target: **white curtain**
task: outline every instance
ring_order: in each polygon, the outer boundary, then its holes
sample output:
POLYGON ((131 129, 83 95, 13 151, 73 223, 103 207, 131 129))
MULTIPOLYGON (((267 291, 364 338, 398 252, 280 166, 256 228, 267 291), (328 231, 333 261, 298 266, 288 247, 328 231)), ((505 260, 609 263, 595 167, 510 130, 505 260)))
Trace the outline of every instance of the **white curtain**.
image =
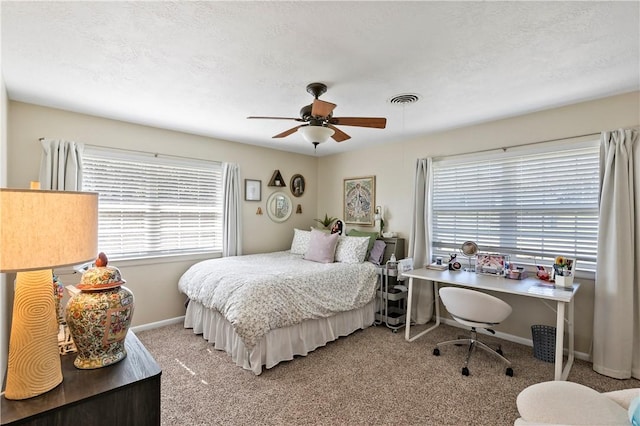
POLYGON ((241 194, 239 172, 239 166, 234 163, 224 163, 223 168, 223 189, 224 193, 223 206, 223 256, 234 256, 242 254, 241 239, 242 239, 241 230, 241 194))
POLYGON ((640 379, 640 273, 638 269, 640 262, 640 205, 635 205, 640 199, 640 161, 638 149, 638 130, 621 129, 610 132, 602 132, 600 159, 600 203, 597 266, 595 289, 593 354, 593 369, 598 373, 618 379, 633 377, 640 379))
MULTIPOLYGON (((432 162, 431 158, 417 160, 415 173, 413 214, 409 244, 409 257, 413 258, 414 268, 420 268, 431 263, 431 196, 433 181, 432 162)), ((412 300, 412 316, 411 320, 418 324, 423 324, 429 322, 433 313, 433 286, 431 282, 419 280, 422 282, 414 282, 412 300)))
POLYGON ((67 191, 82 191, 82 157, 84 149, 84 144, 71 141, 47 139, 41 139, 43 150, 39 177, 41 189, 67 191))

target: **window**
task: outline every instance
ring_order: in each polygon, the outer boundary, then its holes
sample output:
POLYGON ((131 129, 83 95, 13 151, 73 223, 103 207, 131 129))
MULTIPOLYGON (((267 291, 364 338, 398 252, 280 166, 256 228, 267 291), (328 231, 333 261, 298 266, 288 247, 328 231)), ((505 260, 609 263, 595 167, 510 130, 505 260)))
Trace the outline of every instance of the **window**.
POLYGON ((83 158, 83 190, 99 192, 99 249, 107 254, 110 259, 128 259, 222 251, 222 164, 214 162, 168 157, 159 157, 152 154, 137 153, 86 146, 83 158))
POLYGON ((495 155, 445 159, 433 162, 433 182, 432 217, 434 254, 448 257, 449 253, 460 253, 459 249, 463 242, 469 240, 477 242, 480 252, 492 252, 510 255, 512 263, 550 265, 557 254, 578 259, 578 269, 595 271, 597 244, 599 183, 599 148, 596 142, 578 144, 556 146, 541 153, 516 149, 495 155))

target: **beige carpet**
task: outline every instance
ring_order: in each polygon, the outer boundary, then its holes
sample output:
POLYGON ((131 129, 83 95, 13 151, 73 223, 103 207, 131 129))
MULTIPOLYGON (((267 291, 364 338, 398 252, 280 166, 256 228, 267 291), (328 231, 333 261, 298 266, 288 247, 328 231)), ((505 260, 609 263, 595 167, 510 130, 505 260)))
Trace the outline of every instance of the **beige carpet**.
MULTIPOLYGON (((466 349, 453 346, 443 347, 441 356, 436 357, 431 354, 435 343, 455 338, 460 329, 444 325, 412 343, 405 342, 403 333, 394 334, 384 326, 371 327, 330 343, 306 356, 279 365, 257 376, 236 366, 226 353, 214 350, 201 336, 177 324, 136 333, 162 368, 162 425, 306 425, 313 424, 336 425, 512 425, 517 416, 516 399, 519 392, 530 384, 553 379, 553 364, 538 360, 532 356, 532 348, 509 342, 502 342, 504 354, 513 362, 514 377, 506 377, 504 366, 480 351, 474 354, 469 368, 471 373, 468 377, 460 375, 466 349)), ((593 372, 590 363, 576 361, 568 380, 591 386, 600 392, 640 386, 640 380, 614 380, 593 372)), ((484 342, 498 342, 495 338, 485 337, 484 342)))

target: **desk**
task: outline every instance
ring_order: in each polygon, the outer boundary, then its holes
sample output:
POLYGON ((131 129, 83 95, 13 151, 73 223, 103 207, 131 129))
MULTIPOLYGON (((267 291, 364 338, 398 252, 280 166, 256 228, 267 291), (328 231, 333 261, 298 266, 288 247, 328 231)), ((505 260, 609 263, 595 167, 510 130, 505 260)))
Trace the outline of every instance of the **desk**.
POLYGON ((574 360, 574 308, 573 299, 580 285, 575 283, 571 289, 556 288, 549 285, 544 285, 540 280, 533 278, 528 278, 521 280, 513 280, 501 277, 462 271, 440 271, 423 268, 406 272, 401 275, 409 278, 407 318, 405 333, 405 339, 411 342, 436 328, 440 325, 440 316, 438 288, 439 283, 459 286, 531 297, 543 300, 555 301, 557 305, 556 316, 555 380, 566 380, 574 360), (434 289, 435 313, 435 325, 413 336, 410 335, 410 325, 412 298, 414 279, 432 281, 434 289), (567 307, 568 355, 567 363, 563 369, 565 307, 567 307))

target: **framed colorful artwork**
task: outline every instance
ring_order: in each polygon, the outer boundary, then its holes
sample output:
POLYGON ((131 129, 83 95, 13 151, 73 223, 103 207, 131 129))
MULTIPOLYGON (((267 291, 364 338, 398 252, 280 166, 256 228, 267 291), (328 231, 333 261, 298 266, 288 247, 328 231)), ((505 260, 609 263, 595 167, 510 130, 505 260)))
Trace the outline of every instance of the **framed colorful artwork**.
POLYGON ((375 176, 365 176, 367 177, 348 178, 344 179, 343 205, 344 207, 344 223, 365 226, 374 226, 375 192, 375 176))

